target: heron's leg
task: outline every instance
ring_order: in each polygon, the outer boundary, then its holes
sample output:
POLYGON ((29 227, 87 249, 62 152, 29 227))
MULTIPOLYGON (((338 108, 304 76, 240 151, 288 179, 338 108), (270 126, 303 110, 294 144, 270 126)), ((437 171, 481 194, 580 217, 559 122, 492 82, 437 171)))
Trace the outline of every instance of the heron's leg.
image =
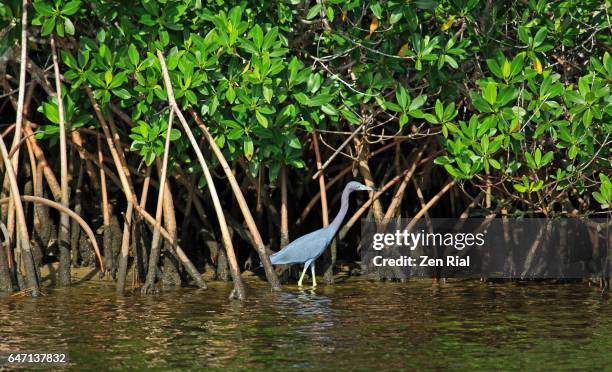
POLYGON ((312 286, 315 287, 317 286, 316 279, 315 270, 315 266, 314 261, 311 266, 312 280, 312 286))
POLYGON ((305 274, 308 268, 309 264, 310 263, 305 263, 304 268, 300 277, 298 281, 298 286, 302 286, 302 281, 305 274))

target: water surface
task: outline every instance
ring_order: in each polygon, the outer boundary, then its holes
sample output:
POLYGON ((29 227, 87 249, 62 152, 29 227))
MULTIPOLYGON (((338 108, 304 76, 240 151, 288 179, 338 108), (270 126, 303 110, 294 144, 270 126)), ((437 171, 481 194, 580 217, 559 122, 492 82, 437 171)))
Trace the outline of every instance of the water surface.
POLYGON ((293 368, 319 370, 445 369, 464 370, 549 370, 570 369, 604 370, 612 367, 612 302, 607 295, 585 285, 521 284, 498 284, 458 281, 433 286, 427 280, 404 283, 374 283, 366 281, 350 281, 330 287, 320 286, 314 292, 287 285, 283 293, 271 293, 263 283, 247 281, 249 300, 243 303, 227 301, 230 285, 214 282, 209 290, 202 291, 191 288, 167 291, 155 296, 130 295, 123 297, 115 295, 113 288, 102 284, 86 284, 66 289, 54 289, 41 299, 0 297, 0 351, 70 351, 71 369, 176 369, 180 368, 247 369, 282 369, 293 368))

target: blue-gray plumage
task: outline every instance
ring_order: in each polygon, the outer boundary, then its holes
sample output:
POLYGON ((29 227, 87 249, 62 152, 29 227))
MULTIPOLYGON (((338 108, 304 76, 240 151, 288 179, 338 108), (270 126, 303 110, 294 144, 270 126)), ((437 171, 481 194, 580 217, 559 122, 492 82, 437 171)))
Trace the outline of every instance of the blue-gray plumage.
POLYGON ((329 225, 323 228, 307 234, 295 240, 279 251, 270 256, 271 264, 287 264, 304 263, 304 269, 297 284, 301 287, 304 274, 310 265, 312 272, 312 284, 316 287, 315 268, 314 262, 325 250, 331 242, 338 230, 348 210, 349 196, 352 191, 372 191, 373 189, 358 182, 352 181, 345 186, 342 194, 340 211, 329 225))

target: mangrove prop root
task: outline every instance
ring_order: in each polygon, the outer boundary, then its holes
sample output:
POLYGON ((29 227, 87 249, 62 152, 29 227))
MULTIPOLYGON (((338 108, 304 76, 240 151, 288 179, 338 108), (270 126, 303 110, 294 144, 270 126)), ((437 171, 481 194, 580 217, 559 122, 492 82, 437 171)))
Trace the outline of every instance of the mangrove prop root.
MULTIPOLYGON (((222 152, 214 140, 204 123, 192 108, 189 109, 190 113, 203 133, 226 175, 244 218, 248 228, 253 238, 255 248, 264 267, 265 274, 272 290, 281 291, 280 283, 271 263, 262 238, 238 183, 233 173, 222 152)), ((272 203, 267 203, 268 207, 272 203)))
POLYGON ((281 164, 279 181, 280 179, 281 199, 281 205, 280 209, 281 215, 281 223, 280 246, 282 247, 286 246, 289 242, 288 210, 287 191, 287 175, 285 163, 281 164))
POLYGON ((3 199, 8 203, 12 200, 15 207, 15 216, 18 222, 17 231, 18 235, 17 246, 23 249, 23 253, 22 258, 24 258, 23 262, 25 266, 26 282, 25 284, 32 289, 32 295, 36 297, 39 293, 39 285, 34 262, 31 250, 29 236, 23 206, 20 199, 20 195, 18 183, 14 169, 8 158, 8 152, 3 141, 0 140, 0 152, 6 169, 5 174, 9 181, 11 197, 3 199))
MULTIPOLYGON (((318 141, 318 136, 316 131, 313 127, 312 140, 313 148, 315 155, 317 170, 319 174, 318 180, 319 182, 319 193, 321 202, 322 216, 322 223, 325 228, 329 223, 326 188, 324 174, 322 170, 322 164, 318 141)), ((325 282, 329 284, 333 284, 333 269, 336 250, 335 241, 333 241, 331 249, 325 253, 325 259, 327 266, 324 275, 325 282)))
POLYGON ((235 291, 232 292, 232 297, 242 300, 246 298, 246 294, 244 289, 244 285, 240 276, 239 268, 226 221, 221 204, 212 176, 201 151, 185 118, 179 108, 175 100, 172 86, 169 74, 162 51, 157 50, 157 56, 161 67, 168 98, 169 104, 177 116, 188 138, 191 145, 194 150, 204 173, 217 217, 222 235, 222 237, 230 265, 235 291))
MULTIPOLYGON (((128 203, 152 226, 155 226, 155 219, 143 208, 138 204, 134 204, 138 201, 134 193, 129 177, 127 166, 124 166, 121 160, 120 155, 116 148, 107 122, 103 115, 99 105, 96 100, 90 87, 85 85, 85 89, 94 109, 96 116, 102 128, 114 162, 118 172, 122 188, 128 203)), ((207 285, 193 264, 186 255, 179 245, 174 243, 174 238, 162 227, 160 231, 163 237, 173 244, 176 250, 177 255, 198 287, 203 289, 207 288, 207 285)), ((120 269, 118 275, 118 281, 122 279, 123 283, 118 283, 117 290, 122 292, 121 284, 125 285, 125 274, 123 274, 122 269, 127 269, 127 264, 120 262, 120 269)), ((121 258, 127 260, 127 252, 122 251, 121 258)), ((126 213, 126 220, 131 220, 131 213, 126 213)), ((112 121, 109 120, 112 126, 112 121)))
MULTIPOLYGON (((68 165, 64 108, 62 93, 61 80, 55 34, 51 34, 50 40, 51 44, 52 59, 55 79, 57 104, 59 120, 59 132, 60 164, 61 204, 65 207, 69 207, 68 165)), ((62 287, 70 285, 70 226, 68 216, 61 212, 60 217, 60 222, 58 238, 58 244, 60 252, 59 277, 59 283, 62 287)))
MULTIPOLYGON (((30 202, 39 204, 43 204, 47 206, 55 209, 61 212, 66 214, 77 221, 83 230, 88 236, 91 242, 97 257, 99 261, 101 271, 104 272, 105 268, 101 254, 94 234, 92 230, 86 222, 76 213, 70 209, 65 207, 58 203, 48 199, 40 197, 28 195, 23 195, 19 198, 25 202, 30 202)), ((0 201, 0 205, 5 204, 9 202, 9 198, 2 198, 0 201)))
POLYGON ((160 234, 159 230, 161 226, 162 214, 163 209, 162 205, 166 188, 166 182, 168 159, 170 148, 170 135, 172 128, 174 112, 170 110, 164 147, 163 159, 160 165, 159 159, 157 159, 157 165, 160 171, 159 177, 160 181, 157 200, 155 219, 156 221, 153 234, 151 246, 151 252, 149 256, 149 264, 145 283, 141 291, 144 294, 149 293, 155 284, 156 272, 156 268, 159 260, 160 252, 160 234))

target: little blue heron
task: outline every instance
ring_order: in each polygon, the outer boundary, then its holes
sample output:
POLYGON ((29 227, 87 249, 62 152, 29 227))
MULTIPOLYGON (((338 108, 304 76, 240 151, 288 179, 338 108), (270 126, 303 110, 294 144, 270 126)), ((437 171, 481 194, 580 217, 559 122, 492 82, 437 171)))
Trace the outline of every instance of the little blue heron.
POLYGON ((372 188, 355 181, 351 181, 345 187, 342 194, 340 210, 332 222, 328 226, 305 235, 295 240, 277 252, 270 256, 271 264, 287 264, 304 263, 304 268, 297 284, 301 287, 303 278, 310 265, 312 272, 312 285, 316 287, 315 268, 314 262, 323 253, 334 237, 338 230, 348 210, 349 196, 352 191, 373 191, 372 188))

